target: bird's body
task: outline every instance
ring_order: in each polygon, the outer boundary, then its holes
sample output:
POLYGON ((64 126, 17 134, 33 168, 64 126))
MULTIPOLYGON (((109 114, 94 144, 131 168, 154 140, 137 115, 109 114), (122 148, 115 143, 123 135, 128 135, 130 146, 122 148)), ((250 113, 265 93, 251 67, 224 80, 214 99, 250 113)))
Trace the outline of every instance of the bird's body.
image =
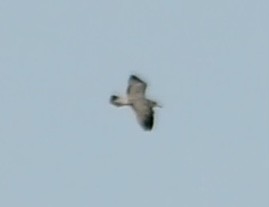
POLYGON ((131 75, 129 79, 127 91, 127 97, 121 97, 113 95, 111 96, 110 100, 111 104, 115 105, 116 106, 131 106, 135 112, 139 123, 146 130, 151 130, 153 126, 154 122, 154 112, 153 107, 159 106, 156 102, 149 99, 145 98, 145 92, 147 85, 146 83, 136 76, 135 75, 131 75))

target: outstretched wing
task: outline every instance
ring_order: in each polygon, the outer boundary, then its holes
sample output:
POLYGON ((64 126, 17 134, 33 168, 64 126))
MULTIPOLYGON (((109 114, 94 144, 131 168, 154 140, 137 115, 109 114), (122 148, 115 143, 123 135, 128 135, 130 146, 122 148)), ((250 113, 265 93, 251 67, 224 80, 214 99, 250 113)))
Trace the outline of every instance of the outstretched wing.
POLYGON ((144 129, 145 130, 150 130, 153 128, 154 122, 154 112, 152 108, 147 102, 146 100, 137 100, 132 104, 132 108, 133 108, 135 112, 139 123, 144 129))
POLYGON ((110 98, 110 102, 112 105, 119 106, 129 105, 128 99, 124 97, 120 97, 115 95, 112 95, 110 98))
POLYGON ((129 97, 133 97, 137 98, 140 97, 144 97, 145 93, 145 92, 147 85, 146 83, 136 76, 135 75, 131 75, 128 82, 127 94, 129 97))

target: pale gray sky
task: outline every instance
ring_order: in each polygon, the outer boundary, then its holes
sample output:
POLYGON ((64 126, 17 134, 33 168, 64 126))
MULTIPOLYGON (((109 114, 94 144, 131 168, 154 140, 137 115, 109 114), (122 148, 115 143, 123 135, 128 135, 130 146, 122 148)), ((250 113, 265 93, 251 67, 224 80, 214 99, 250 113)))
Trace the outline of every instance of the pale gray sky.
POLYGON ((86 0, 66 1, 2 0, 0 4, 0 145, 0 206, 7 207, 74 207, 108 207, 150 207, 176 206, 185 207, 269 207, 269 202, 269 28, 269 2, 264 0, 190 1, 154 0, 96 1, 86 0), (137 73, 149 83, 148 95, 161 103, 164 107, 156 111, 156 125, 152 132, 144 132, 137 123, 133 111, 128 108, 115 108, 109 104, 109 96, 114 93, 125 93, 128 78, 131 73, 137 73))

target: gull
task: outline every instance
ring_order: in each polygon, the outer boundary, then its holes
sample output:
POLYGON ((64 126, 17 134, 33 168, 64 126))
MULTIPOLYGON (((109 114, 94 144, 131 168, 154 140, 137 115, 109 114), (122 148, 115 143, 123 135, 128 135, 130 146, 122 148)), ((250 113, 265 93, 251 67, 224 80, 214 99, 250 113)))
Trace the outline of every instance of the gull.
POLYGON ((127 96, 124 97, 113 95, 110 98, 110 103, 118 107, 123 106, 131 106, 135 113, 138 121, 141 126, 144 130, 150 130, 153 128, 154 122, 154 112, 153 108, 156 107, 161 107, 157 102, 146 98, 145 93, 147 86, 146 82, 145 82, 139 78, 135 75, 131 75, 129 78, 127 90, 127 96))

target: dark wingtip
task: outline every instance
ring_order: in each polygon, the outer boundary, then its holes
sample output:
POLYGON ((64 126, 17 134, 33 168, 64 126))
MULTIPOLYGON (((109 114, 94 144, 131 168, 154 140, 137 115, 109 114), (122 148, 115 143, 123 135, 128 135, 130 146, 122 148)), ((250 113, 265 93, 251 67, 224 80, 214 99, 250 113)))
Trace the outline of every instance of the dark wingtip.
POLYGON ((115 102, 119 97, 115 95, 112 95, 110 98, 110 103, 115 105, 115 102))
POLYGON ((119 96, 114 95, 113 94, 110 98, 110 101, 114 101, 119 98, 117 97, 119 96))
POLYGON ((135 79, 139 78, 135 75, 133 74, 129 76, 131 77, 129 78, 135 79))
POLYGON ((146 119, 144 121, 143 125, 144 129, 148 131, 152 130, 154 123, 154 118, 152 114, 151 116, 150 116, 146 119))
POLYGON ((138 77, 138 76, 132 74, 131 76, 130 74, 130 80, 136 80, 134 81, 144 82, 139 78, 138 77))

